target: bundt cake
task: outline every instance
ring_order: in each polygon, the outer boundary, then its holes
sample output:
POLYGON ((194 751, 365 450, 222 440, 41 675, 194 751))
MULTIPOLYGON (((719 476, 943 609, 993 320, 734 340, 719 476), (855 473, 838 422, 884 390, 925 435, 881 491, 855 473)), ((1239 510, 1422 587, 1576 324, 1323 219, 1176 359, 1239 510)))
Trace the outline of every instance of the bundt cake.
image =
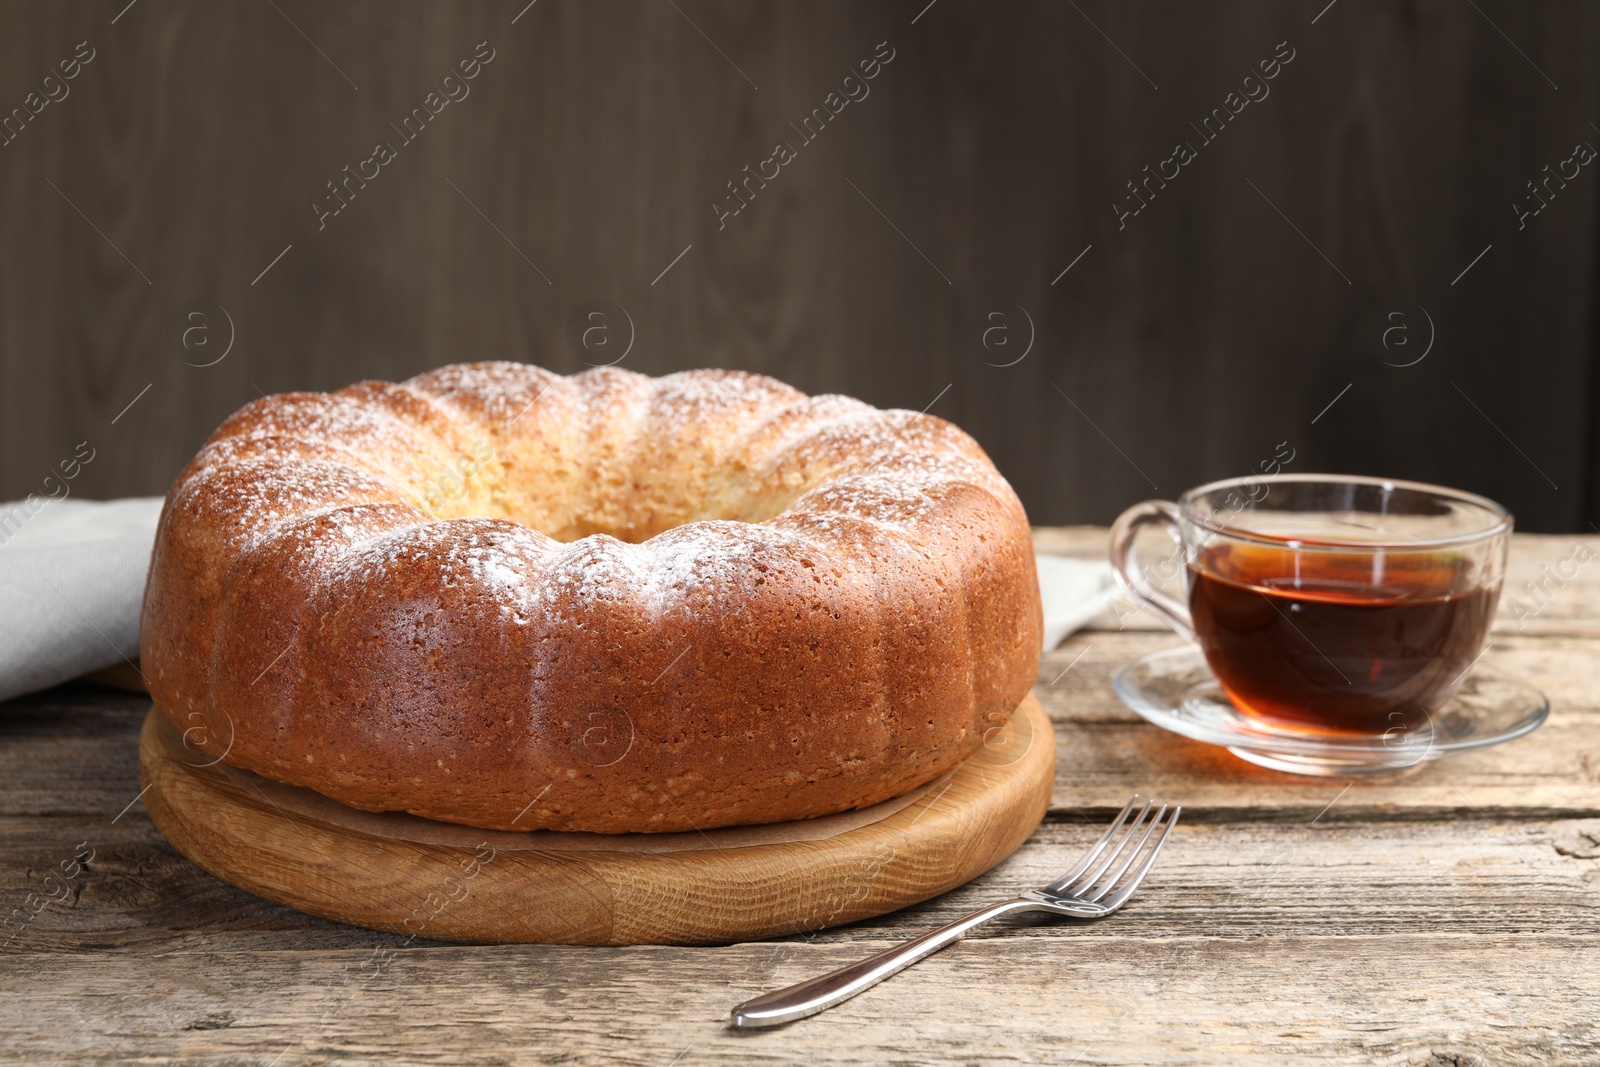
POLYGON ((155 703, 192 746, 234 765, 368 811, 394 810, 496 830, 677 831, 809 817, 875 804, 927 782, 966 758, 1029 691, 1041 652, 1041 611, 1027 519, 1014 493, 972 438, 938 417, 878 409, 842 396, 809 397, 767 376, 698 370, 656 378, 605 367, 566 378, 526 364, 496 362, 447 366, 399 384, 366 381, 331 394, 294 392, 253 401, 228 419, 178 477, 165 501, 143 606, 140 658, 155 703))

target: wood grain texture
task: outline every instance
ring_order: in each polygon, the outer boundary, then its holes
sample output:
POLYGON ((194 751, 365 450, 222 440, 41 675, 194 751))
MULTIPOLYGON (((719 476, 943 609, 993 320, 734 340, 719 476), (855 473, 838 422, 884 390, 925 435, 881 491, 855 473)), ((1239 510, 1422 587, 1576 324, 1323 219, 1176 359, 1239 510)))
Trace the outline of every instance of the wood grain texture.
POLYGON ((468 827, 436 828, 412 819, 387 834, 337 820, 344 814, 297 804, 298 794, 200 759, 153 707, 141 731, 140 757, 145 806, 153 823, 181 853, 227 882, 316 915, 389 932, 476 943, 548 943, 598 945, 721 943, 809 931, 898 910, 966 883, 1017 849, 1048 810, 1056 754, 1050 720, 1030 695, 976 753, 914 802, 872 823, 820 840, 734 845, 726 831, 710 831, 680 851, 659 852, 660 835, 611 835, 603 849, 576 851, 537 848, 504 833, 475 833, 468 827), (437 843, 440 834, 461 842, 459 846, 437 843))
POLYGON ((805 1025, 744 1036, 721 1027, 728 1007, 754 993, 845 964, 887 944, 745 945, 713 952, 664 948, 564 951, 553 948, 438 948, 409 952, 371 978, 370 954, 346 950, 303 955, 269 986, 247 978, 264 964, 255 954, 222 953, 137 959, 32 958, 33 981, 7 992, 13 1005, 48 1026, 9 1046, 19 1058, 69 1057, 79 1063, 115 1063, 119 1048, 181 1063, 361 1063, 553 1064, 948 1063, 994 1065, 1095 1063, 1276 1065, 1300 1061, 1426 1065, 1585 1063, 1595 1058, 1593 933, 1307 937, 1285 932, 1266 939, 1140 938, 1059 924, 1020 936, 973 938, 805 1025), (564 992, 549 992, 550 974, 559 973, 564 992))
MULTIPOLYGON (((1061 757, 1050 816, 1015 854, 969 884, 896 914, 789 938, 717 948, 460 947, 363 930, 295 912, 224 884, 183 859, 155 830, 138 800, 137 732, 150 704, 132 695, 71 687, 0 705, 0 903, 19 908, 83 841, 97 850, 83 872, 0 949, 0 1062, 470 1063, 483 1064, 634 1063, 1224 1064, 1541 1065, 1600 1061, 1600 799, 1592 763, 1600 754, 1600 704, 1593 665, 1600 661, 1600 575, 1585 568, 1520 634, 1503 618, 1496 636, 1512 669, 1526 669, 1554 698, 1551 722, 1525 740, 1385 783, 1340 784, 1279 776, 1161 734, 1116 704, 1106 683, 1116 663, 1174 640, 1151 622, 1110 616, 1046 656, 1036 693, 1054 720, 1061 757), (1185 815, 1145 888, 1115 920, 1087 927, 1033 919, 995 925, 824 1016, 766 1034, 729 1033, 721 1022, 732 1003, 856 959, 1065 871, 1132 789, 1158 791, 1186 804, 1185 815)), ((1104 529, 1038 530, 1040 547, 1090 557, 1103 553, 1104 529)), ((1511 577, 1517 583, 1570 539, 1516 538, 1511 577)))
POLYGON ((1467 5, 1393 0, 1334 6, 1237 0, 1203 5, 942 1, 919 0, 641 3, 617 0, 481 0, 452 4, 201 3, 65 4, 28 0, 0 8, 0 108, 11 109, 84 39, 98 56, 0 155, 0 500, 31 492, 84 439, 98 452, 72 489, 85 497, 163 492, 208 432, 259 391, 337 388, 362 377, 399 378, 459 359, 516 358, 571 372, 584 364, 564 338, 572 314, 599 297, 627 309, 638 336, 623 366, 653 374, 706 365, 767 371, 811 392, 833 391, 952 418, 984 443, 1038 522, 1108 521, 1133 499, 1247 471, 1288 440, 1298 470, 1335 469, 1446 481, 1502 498, 1530 529, 1577 529, 1600 518, 1599 468, 1586 450, 1595 402, 1596 178, 1587 171, 1521 231, 1510 204, 1590 130, 1600 99, 1600 9, 1581 0, 1467 5), (310 205, 482 40, 498 52, 462 99, 321 229, 310 205), (1283 40, 1297 51, 1271 88, 1123 229, 1111 207, 1283 40), (896 59, 736 217, 720 227, 711 205, 884 40, 896 59), (237 343, 216 366, 181 348, 184 307, 199 297, 226 309, 237 343), (1404 353, 1382 347, 1396 312, 1415 333, 1404 353), (1422 341, 1422 308, 1438 328, 1433 354, 1404 369, 1422 341))

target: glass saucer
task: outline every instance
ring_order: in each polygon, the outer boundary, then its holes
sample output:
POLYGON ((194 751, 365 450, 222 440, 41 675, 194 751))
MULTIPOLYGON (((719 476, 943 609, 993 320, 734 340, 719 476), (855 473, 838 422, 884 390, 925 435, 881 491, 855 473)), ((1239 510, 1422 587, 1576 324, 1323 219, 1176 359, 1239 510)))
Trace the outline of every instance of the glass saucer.
POLYGON ((1382 736, 1315 736, 1281 729, 1242 714, 1222 691, 1198 648, 1183 646, 1149 654, 1122 667, 1113 678, 1114 689, 1123 702, 1151 723, 1192 739, 1224 747, 1241 759, 1279 771, 1304 775, 1343 776, 1400 771, 1454 752, 1491 746, 1526 735, 1542 724, 1550 713, 1548 699, 1538 690, 1521 682, 1476 669, 1422 729, 1394 729, 1382 736))

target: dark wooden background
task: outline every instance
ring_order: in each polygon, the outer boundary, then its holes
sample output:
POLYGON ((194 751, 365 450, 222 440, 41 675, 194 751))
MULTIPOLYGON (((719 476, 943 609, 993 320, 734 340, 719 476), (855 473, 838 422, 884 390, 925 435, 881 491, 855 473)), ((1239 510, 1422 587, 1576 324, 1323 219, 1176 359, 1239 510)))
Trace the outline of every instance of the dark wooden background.
POLYGON ((568 0, 317 4, 306 0, 40 2, 0 7, 0 111, 16 107, 85 39, 97 55, 0 155, 0 499, 29 493, 84 440, 96 451, 71 488, 83 497, 159 493, 217 422, 261 391, 334 388, 364 377, 400 378, 449 361, 510 357, 570 372, 606 358, 567 343, 568 322, 597 299, 626 310, 635 338, 622 366, 651 374, 706 365, 763 370, 801 387, 933 412, 967 427, 991 452, 1038 522, 1106 522, 1131 501, 1251 469, 1289 442, 1295 470, 1356 470, 1455 483, 1503 499, 1526 530, 1573 531, 1599 520, 1595 332, 1598 163, 1591 164, 1519 232, 1512 204, 1581 140, 1600 147, 1600 8, 1590 3, 1427 0, 1183 3, 786 2, 568 0), (1120 232, 1111 206, 1146 163, 1153 165, 1283 40, 1296 51, 1270 88, 1120 232), (496 57, 416 140, 320 232, 310 204, 484 40, 496 57), (721 231, 711 204, 885 40, 896 53, 869 88, 721 231), (208 300, 210 348, 183 347, 183 315, 208 300))

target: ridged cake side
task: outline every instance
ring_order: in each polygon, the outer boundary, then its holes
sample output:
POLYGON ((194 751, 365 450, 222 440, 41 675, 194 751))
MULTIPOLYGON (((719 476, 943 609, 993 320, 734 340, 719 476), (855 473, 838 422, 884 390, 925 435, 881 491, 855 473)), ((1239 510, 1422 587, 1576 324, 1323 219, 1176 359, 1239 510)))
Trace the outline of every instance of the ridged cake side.
POLYGON ((1020 504, 975 441, 943 420, 827 396, 811 398, 761 375, 699 370, 657 379, 609 368, 566 377, 517 363, 446 366, 398 385, 365 381, 334 394, 286 394, 253 402, 228 419, 174 483, 163 512, 144 603, 141 661, 156 702, 193 745, 236 765, 367 810, 396 810, 493 829, 673 831, 809 817, 876 803, 930 780, 968 756, 1025 695, 1038 667, 1042 622, 1028 525, 1020 504))

